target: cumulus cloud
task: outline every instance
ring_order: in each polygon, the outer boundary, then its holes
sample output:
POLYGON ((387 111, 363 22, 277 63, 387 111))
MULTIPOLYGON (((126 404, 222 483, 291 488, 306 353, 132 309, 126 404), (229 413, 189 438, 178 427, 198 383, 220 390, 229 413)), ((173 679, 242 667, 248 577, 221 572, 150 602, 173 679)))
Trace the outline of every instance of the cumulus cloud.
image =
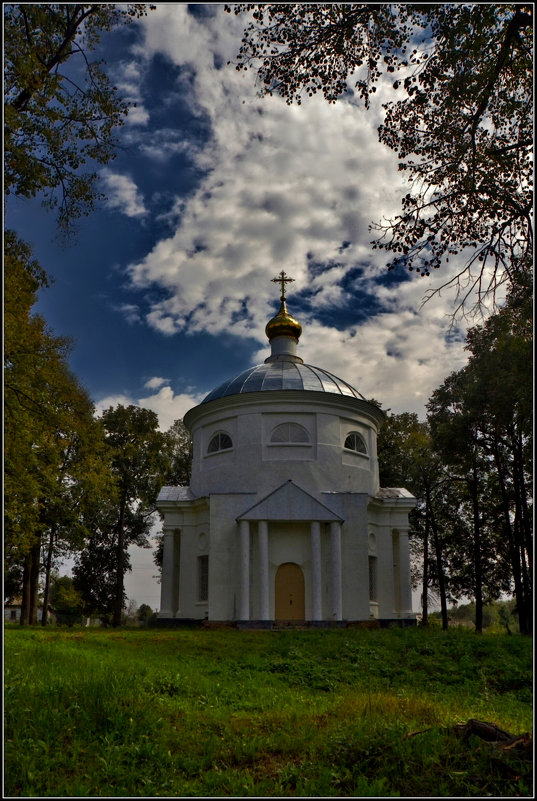
POLYGON ((138 306, 134 304, 125 303, 121 304, 113 305, 112 308, 116 311, 121 312, 127 322, 132 325, 142 322, 142 318, 140 310, 138 306))
POLYGON ((164 384, 168 383, 169 379, 164 378, 160 377, 153 377, 144 383, 144 387, 150 389, 156 389, 160 388, 164 384))
POLYGON ((199 395, 191 395, 187 393, 183 393, 175 394, 170 386, 162 386, 156 394, 143 398, 139 398, 139 405, 145 408, 151 409, 158 414, 161 429, 166 430, 178 419, 182 419, 188 410, 199 403, 203 398, 199 395))
POLYGON ((159 389, 156 393, 143 397, 130 397, 122 393, 106 396, 95 403, 96 411, 99 415, 107 409, 118 405, 127 406, 133 405, 154 411, 159 419, 159 428, 164 431, 169 429, 177 419, 182 419, 188 410, 201 402, 204 396, 197 394, 182 393, 176 394, 167 383, 167 379, 155 377, 143 384, 146 389, 159 389))
POLYGON ((119 210, 122 213, 129 217, 143 217, 147 212, 144 204, 143 197, 132 178, 126 175, 115 173, 105 167, 101 172, 101 179, 104 186, 104 190, 107 195, 105 202, 108 207, 119 210))
POLYGON ((95 404, 96 413, 100 416, 105 411, 112 407, 120 405, 126 407, 130 405, 138 405, 132 398, 122 393, 116 393, 104 397, 101 399, 96 401, 95 404))
MULTIPOLYGON (((209 172, 194 195, 185 204, 178 227, 171 237, 160 240, 142 262, 130 265, 129 273, 134 284, 143 288, 155 283, 167 290, 169 297, 153 305, 148 321, 166 334, 184 329, 217 333, 232 326, 238 335, 244 332, 245 321, 236 318, 236 308, 245 300, 251 329, 258 328, 268 311, 271 299, 267 281, 283 267, 297 279, 296 289, 310 285, 309 262, 326 263, 338 259, 339 267, 314 280, 326 304, 337 302, 343 275, 361 259, 370 256, 368 227, 373 208, 385 213, 395 210, 394 166, 392 154, 379 148, 370 136, 369 148, 362 147, 360 158, 348 158, 345 151, 362 126, 370 127, 370 121, 356 118, 356 110, 350 106, 330 107, 315 98, 303 116, 272 97, 269 112, 260 115, 254 108, 242 112, 243 124, 251 133, 246 141, 231 132, 213 139, 199 158, 209 172), (344 256, 339 253, 343 242, 348 243, 344 256), (366 164, 370 182, 365 181, 363 175, 366 164)), ((225 92, 221 93, 222 108, 216 110, 215 131, 224 127, 225 92)))
POLYGON ((136 53, 147 60, 162 54, 181 69, 181 81, 188 85, 191 110, 210 121, 211 133, 206 146, 163 131, 156 137, 153 158, 163 158, 166 150, 183 149, 205 174, 196 191, 185 200, 178 198, 168 221, 176 226, 171 235, 161 238, 144 258, 127 266, 132 285, 144 293, 157 286, 159 299, 149 301, 148 324, 168 337, 182 332, 247 335, 264 343, 253 360, 266 356, 265 323, 273 313, 278 294, 268 281, 282 269, 295 278, 288 303, 308 293, 310 311, 301 320, 305 328, 301 347, 308 362, 333 369, 368 397, 374 396, 393 409, 423 411, 423 403, 446 374, 464 364, 463 330, 449 337, 453 296, 437 297, 421 309, 422 298, 431 281, 417 279, 393 285, 378 280, 385 272, 385 254, 371 248, 370 222, 393 217, 399 212, 401 194, 407 190, 394 153, 379 143, 376 130, 382 115, 381 102, 392 98, 388 85, 379 87, 377 104, 367 114, 351 95, 331 106, 318 96, 307 99, 302 106, 287 106, 278 96, 259 100, 251 73, 240 73, 226 63, 237 54, 244 20, 225 13, 216 5, 201 18, 190 13, 186 5, 165 5, 144 20, 145 41, 136 53), (360 308, 345 330, 320 324, 317 315, 323 310, 337 316, 339 307, 348 306, 350 291, 374 297, 376 307, 365 315, 360 308), (348 279, 359 265, 360 272, 349 287, 348 279))
POLYGON ((149 120, 149 114, 142 104, 141 91, 142 71, 144 62, 134 61, 124 61, 118 66, 115 83, 123 98, 130 104, 129 113, 126 119, 127 125, 145 126, 149 120))
POLYGON ((196 143, 188 139, 183 131, 178 130, 171 128, 163 128, 153 133, 142 142, 139 147, 141 153, 149 158, 158 162, 166 162, 172 155, 179 154, 185 154, 193 160, 198 159, 199 149, 196 143))

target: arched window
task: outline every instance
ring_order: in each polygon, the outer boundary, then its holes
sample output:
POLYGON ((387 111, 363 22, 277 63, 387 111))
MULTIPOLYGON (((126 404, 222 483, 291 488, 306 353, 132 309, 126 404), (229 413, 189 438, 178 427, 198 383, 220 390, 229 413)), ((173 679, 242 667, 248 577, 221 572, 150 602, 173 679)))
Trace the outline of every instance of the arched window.
POLYGON ((367 454, 367 450, 366 445, 364 439, 360 433, 356 432, 351 432, 346 438, 344 444, 345 449, 354 451, 363 454, 367 454))
POLYGON ((231 438, 229 435, 223 432, 219 432, 212 437, 209 443, 207 451, 208 454, 214 453, 225 450, 231 449, 233 445, 231 438))
POLYGON ((290 422, 292 423, 284 423, 275 427, 272 432, 270 442, 277 444, 282 444, 309 443, 310 439, 308 433, 305 428, 298 424, 290 422))

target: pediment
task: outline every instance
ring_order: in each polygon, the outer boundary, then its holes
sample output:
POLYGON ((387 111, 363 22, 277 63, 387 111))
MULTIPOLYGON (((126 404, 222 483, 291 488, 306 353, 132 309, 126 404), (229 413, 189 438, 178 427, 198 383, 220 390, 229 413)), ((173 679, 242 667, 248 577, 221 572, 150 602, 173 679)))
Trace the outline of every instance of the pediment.
POLYGON ((252 521, 266 520, 283 521, 318 521, 322 522, 337 521, 342 522, 342 518, 307 492, 296 485, 292 480, 289 480, 237 517, 237 521, 243 520, 252 521))

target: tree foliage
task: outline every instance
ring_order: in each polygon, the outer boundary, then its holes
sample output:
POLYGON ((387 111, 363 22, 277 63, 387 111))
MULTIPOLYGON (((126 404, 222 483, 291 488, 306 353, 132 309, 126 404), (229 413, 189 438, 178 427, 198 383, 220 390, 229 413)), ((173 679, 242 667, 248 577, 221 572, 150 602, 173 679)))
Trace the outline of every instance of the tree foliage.
POLYGON ((60 624, 65 624, 72 626, 73 624, 82 622, 83 608, 83 600, 81 595, 74 586, 73 579, 69 576, 60 576, 56 573, 52 578, 50 598, 50 604, 56 616, 56 621, 60 624))
POLYGON ((42 565, 41 547, 46 543, 45 572, 45 611, 48 598, 48 579, 56 554, 68 552, 80 546, 87 531, 87 508, 98 503, 98 497, 108 482, 107 463, 103 453, 104 443, 100 424, 95 420, 93 402, 69 369, 67 363, 69 344, 67 340, 54 336, 48 329, 44 320, 33 312, 38 290, 46 285, 46 276, 29 249, 12 231, 5 234, 4 282, 5 296, 4 359, 4 447, 5 571, 10 577, 11 592, 23 593, 22 623, 36 619, 38 578, 42 565))
POLYGON ((130 568, 129 545, 149 547, 148 535, 155 520, 157 495, 164 483, 178 481, 188 476, 190 460, 190 440, 183 425, 177 421, 168 432, 159 431, 157 415, 152 411, 131 405, 127 407, 120 405, 106 409, 101 418, 111 462, 111 482, 106 492, 102 493, 99 505, 94 508, 90 526, 92 534, 78 557, 74 572, 76 585, 82 592, 86 602, 88 613, 107 615, 115 627, 120 625, 125 602, 124 575, 130 568))
MULTIPOLYGON (((82 550, 77 555, 73 571, 74 585, 81 595, 84 603, 84 615, 100 617, 104 624, 112 624, 118 592, 118 573, 117 544, 113 524, 113 519, 110 515, 107 526, 104 520, 96 520, 102 517, 102 510, 95 510, 95 527, 82 550)), ((125 550, 123 557, 122 568, 124 572, 131 570, 129 552, 125 550)), ((126 602, 126 595, 122 584, 121 591, 122 609, 126 602)))
POLYGON ((504 307, 481 325, 469 330, 467 337, 468 363, 463 369, 449 375, 433 393, 427 405, 427 420, 422 422, 413 414, 388 415, 379 433, 378 450, 381 486, 406 486, 419 501, 410 516, 410 540, 414 559, 420 562, 424 625, 428 616, 427 601, 430 588, 439 596, 444 629, 448 627, 448 603, 465 597, 474 599, 475 625, 479 633, 486 624, 485 609, 503 594, 514 594, 521 633, 531 634, 533 621, 533 594, 532 464, 533 444, 532 417, 532 294, 530 284, 513 288, 504 307))
MULTIPOLYGON (((168 446, 170 448, 171 460, 170 470, 166 478, 166 483, 173 486, 188 486, 190 480, 193 452, 192 438, 182 420, 176 420, 167 432, 168 446)), ((162 571, 163 553, 163 535, 159 534, 156 539, 156 547, 153 554, 153 560, 159 571, 162 571)))
POLYGON ((118 503, 116 510, 114 529, 117 559, 116 594, 113 620, 115 625, 120 625, 124 599, 124 564, 126 548, 130 544, 145 545, 155 509, 156 498, 169 468, 169 457, 166 451, 166 437, 158 428, 158 417, 153 411, 133 406, 125 407, 119 405, 104 411, 102 418, 106 433, 105 439, 112 452, 112 471, 116 482, 118 503))
POLYGON ((533 109, 532 7, 515 4, 235 4, 234 14, 251 14, 238 56, 237 69, 255 68, 263 95, 277 93, 289 103, 301 103, 302 97, 320 92, 331 103, 353 88, 367 108, 380 80, 389 79, 400 98, 384 104, 385 118, 379 129, 379 140, 399 155, 399 169, 407 172, 411 190, 402 199, 402 211, 395 218, 372 225, 380 234, 373 244, 391 254, 388 269, 404 267, 425 277, 451 260, 460 265, 455 276, 443 284, 456 286, 461 310, 470 302, 480 311, 489 298, 495 301, 500 284, 514 285, 530 272, 532 248, 532 177, 533 109))
POLYGON ((193 453, 191 436, 183 422, 184 421, 177 419, 166 433, 167 445, 169 449, 171 461, 170 470, 167 475, 166 480, 170 485, 185 486, 189 485, 191 470, 193 453))
POLYGON ((403 486, 415 495, 418 503, 409 515, 410 531, 410 542, 414 565, 413 574, 413 585, 422 587, 422 623, 427 626, 430 595, 439 596, 444 628, 448 627, 447 612, 448 600, 456 600, 461 595, 461 589, 450 563, 447 532, 451 525, 450 513, 454 500, 454 493, 442 461, 433 448, 428 423, 418 420, 416 413, 403 413, 387 416, 380 430, 378 443, 379 475, 381 486, 403 486))
POLYGON ((469 331, 467 347, 471 354, 467 367, 450 375, 433 394, 428 404, 428 418, 435 448, 454 475, 465 486, 465 493, 458 511, 459 526, 465 527, 472 557, 469 564, 472 595, 476 600, 477 630, 481 629, 483 605, 500 590, 514 589, 521 632, 528 634, 532 629, 532 565, 533 547, 532 516, 532 394, 531 358, 532 350, 531 317, 531 287, 512 293, 505 307, 484 324, 469 331))
POLYGON ((145 627, 148 627, 155 617, 155 613, 148 604, 143 603, 137 610, 137 618, 141 625, 145 627))
POLYGON ((33 258, 30 249, 9 230, 4 239, 4 436, 5 527, 7 550, 25 548, 34 535, 39 514, 35 500, 39 495, 45 475, 40 467, 34 442, 40 440, 46 427, 44 410, 55 375, 67 350, 67 342, 50 334, 43 319, 31 313, 39 287, 46 283, 45 274, 33 258))
POLYGON ((45 205, 59 210, 58 218, 61 229, 68 231, 76 219, 91 210, 99 194, 96 189, 97 173, 88 165, 108 163, 115 155, 115 129, 123 124, 128 111, 128 104, 106 76, 102 61, 90 61, 90 55, 98 44, 102 33, 146 14, 147 4, 23 4, 6 4, 4 12, 4 180, 7 193, 30 198, 42 193, 45 205))

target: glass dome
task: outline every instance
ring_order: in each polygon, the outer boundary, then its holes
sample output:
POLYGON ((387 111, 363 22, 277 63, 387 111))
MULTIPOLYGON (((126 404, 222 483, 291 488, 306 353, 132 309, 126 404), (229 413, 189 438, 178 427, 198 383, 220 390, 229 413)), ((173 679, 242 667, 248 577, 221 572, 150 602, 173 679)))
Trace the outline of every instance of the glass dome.
POLYGON ((221 384, 206 396, 202 402, 206 403, 224 397, 252 392, 260 392, 286 390, 293 390, 325 392, 366 400, 357 390, 343 380, 320 368, 305 364, 300 361, 283 360, 269 361, 248 369, 221 384))

